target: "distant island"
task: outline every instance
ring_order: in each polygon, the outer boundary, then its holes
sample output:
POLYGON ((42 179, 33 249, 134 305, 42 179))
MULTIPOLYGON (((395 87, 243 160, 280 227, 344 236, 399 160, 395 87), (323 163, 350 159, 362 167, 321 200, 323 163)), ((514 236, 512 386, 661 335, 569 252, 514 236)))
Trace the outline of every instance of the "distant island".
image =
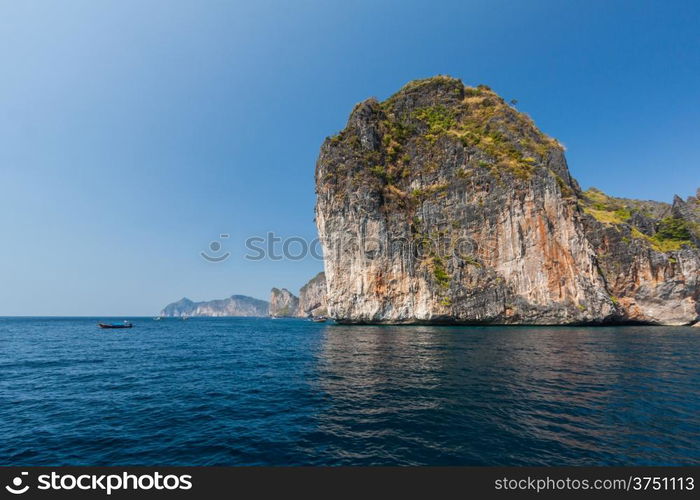
POLYGON ((561 143, 540 131, 531 119, 486 86, 468 87, 456 78, 440 76, 411 82, 382 103, 373 98, 355 105, 344 130, 324 141, 316 166, 316 223, 325 254, 325 271, 329 315, 340 323, 431 324, 512 324, 517 325, 622 324, 697 325, 700 309, 700 193, 685 200, 676 197, 672 204, 616 198, 594 189, 583 192, 569 171, 561 143))
POLYGON ((167 317, 223 317, 232 316, 255 317, 267 316, 269 311, 269 302, 243 295, 232 295, 231 297, 209 301, 195 302, 187 298, 183 298, 166 306, 160 311, 160 316, 167 317))
POLYGON ((281 317, 318 317, 327 315, 326 304, 326 287, 325 274, 320 272, 300 289, 298 297, 285 289, 272 288, 270 302, 243 295, 233 295, 227 298, 207 301, 195 302, 187 298, 183 298, 164 307, 158 315, 165 317, 262 317, 266 316, 281 317))

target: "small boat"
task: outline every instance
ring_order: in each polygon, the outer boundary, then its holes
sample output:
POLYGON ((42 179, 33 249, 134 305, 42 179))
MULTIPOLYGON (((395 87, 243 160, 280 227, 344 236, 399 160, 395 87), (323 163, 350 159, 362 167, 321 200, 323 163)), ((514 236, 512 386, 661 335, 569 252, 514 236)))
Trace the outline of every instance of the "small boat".
POLYGON ((189 319, 189 316, 187 316, 183 315, 182 317, 181 315, 181 320, 185 321, 189 319))
POLYGON ((124 323, 109 324, 103 323, 98 323, 98 326, 103 329, 117 329, 132 328, 133 324, 127 321, 122 322, 124 323))
POLYGON ((163 318, 160 316, 156 316, 158 317, 154 317, 153 320, 155 321, 159 321, 163 318))
POLYGON ((317 317, 313 317, 311 318, 313 322, 326 322, 328 318, 321 316, 317 317))

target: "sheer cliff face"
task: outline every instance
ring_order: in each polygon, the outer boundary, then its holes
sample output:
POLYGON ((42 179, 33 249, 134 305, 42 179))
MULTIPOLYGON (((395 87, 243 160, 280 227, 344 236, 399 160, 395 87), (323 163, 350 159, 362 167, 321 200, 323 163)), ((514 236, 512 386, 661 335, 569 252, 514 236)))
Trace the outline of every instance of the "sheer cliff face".
POLYGON ((303 317, 314 317, 327 316, 326 293, 326 283, 325 274, 322 272, 318 274, 300 289, 299 301, 298 316, 303 317))
POLYGON ((299 299, 286 288, 280 289, 276 288, 271 289, 269 312, 270 316, 275 317, 292 317, 297 316, 299 303, 299 299))
POLYGON ((326 283, 325 274, 320 272, 300 289, 299 298, 286 289, 273 288, 271 292, 270 307, 270 315, 278 317, 300 317, 305 318, 314 317, 327 316, 326 291, 326 283))
MULTIPOLYGON (((599 258, 606 245, 591 237, 600 222, 583 211, 584 196, 569 173, 561 146, 486 87, 467 88, 457 79, 438 77, 409 84, 386 101, 367 100, 355 107, 344 131, 323 143, 316 170, 316 222, 324 248, 329 314, 341 322, 555 324, 642 320, 659 313, 649 306, 643 315, 632 313, 621 286, 609 286, 599 258)), ((656 286, 675 288, 666 295, 686 297, 691 313, 664 315, 671 322, 691 322, 698 294, 676 268, 652 276, 656 286)), ((646 273, 630 279, 636 283, 635 305, 649 302, 642 296, 652 294, 646 273)), ((661 258, 653 253, 638 256, 640 269, 646 269, 647 260, 661 258)), ((690 260, 698 258, 695 250, 687 250, 690 260)), ((675 264, 687 261, 680 251, 675 264)), ((692 273, 692 264, 683 266, 692 273)))
POLYGON ((584 222, 587 236, 596 249, 601 269, 611 294, 617 300, 625 318, 634 321, 674 325, 690 324, 698 320, 700 285, 700 253, 697 246, 700 242, 700 203, 697 197, 690 197, 686 202, 677 197, 672 204, 621 199, 610 197, 597 190, 590 190, 582 195, 581 205, 586 215, 584 222))

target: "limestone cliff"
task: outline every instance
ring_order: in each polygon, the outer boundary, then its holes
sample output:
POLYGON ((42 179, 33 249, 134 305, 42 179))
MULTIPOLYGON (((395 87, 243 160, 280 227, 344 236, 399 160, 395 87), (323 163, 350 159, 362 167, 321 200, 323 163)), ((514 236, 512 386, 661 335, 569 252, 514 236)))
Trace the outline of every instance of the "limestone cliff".
POLYGON ((273 288, 271 292, 270 307, 270 315, 278 317, 300 317, 305 318, 327 316, 326 295, 326 282, 324 273, 320 272, 299 290, 299 298, 286 289, 273 288))
POLYGON ((677 197, 672 204, 615 198, 608 196, 595 188, 584 193, 580 203, 586 216, 584 220, 586 235, 593 245, 599 260, 600 270, 605 278, 608 290, 621 310, 624 319, 641 322, 673 325, 690 324, 698 320, 698 296, 700 292, 700 253, 696 245, 700 242, 700 204, 696 197, 691 197, 685 202, 677 197))
POLYGON ((327 316, 326 295, 326 281, 324 272, 320 272, 300 289, 299 300, 299 306, 297 315, 301 317, 316 317, 327 316))
POLYGON ((299 298, 285 288, 280 289, 276 288, 271 289, 270 302, 269 315, 273 317, 294 317, 298 315, 299 298))
POLYGON ((570 175, 561 144, 539 131, 530 118, 513 108, 486 86, 466 87, 460 81, 446 76, 411 82, 383 103, 371 98, 355 106, 343 132, 324 141, 316 167, 316 222, 324 248, 329 314, 341 323, 440 323, 563 324, 624 322, 633 321, 669 324, 688 324, 697 321, 699 255, 693 231, 668 238, 679 226, 692 229, 692 221, 681 212, 694 212, 692 199, 667 214, 664 204, 629 204, 624 218, 611 224, 594 217, 595 204, 570 175))

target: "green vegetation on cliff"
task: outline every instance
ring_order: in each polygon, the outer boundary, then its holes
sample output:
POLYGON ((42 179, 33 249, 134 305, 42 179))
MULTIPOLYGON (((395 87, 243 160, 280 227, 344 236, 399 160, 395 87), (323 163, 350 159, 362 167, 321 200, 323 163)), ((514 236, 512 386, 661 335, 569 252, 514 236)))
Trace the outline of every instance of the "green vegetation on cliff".
MULTIPOLYGON (((460 80, 443 76, 410 82, 384 102, 366 101, 357 106, 369 106, 379 119, 380 149, 365 152, 366 174, 388 184, 400 184, 400 180, 414 174, 419 174, 437 169, 446 147, 442 140, 455 141, 468 150, 471 161, 460 171, 462 178, 468 177, 470 168, 487 168, 496 180, 505 175, 524 180, 529 179, 538 165, 544 165, 553 149, 564 150, 558 142, 539 131, 530 117, 516 110, 487 86, 465 87, 460 80), (415 96, 438 95, 434 101, 423 102, 418 106, 407 106, 406 102, 415 96), (429 162, 413 161, 420 156, 435 158, 429 162)), ((358 135, 344 131, 330 139, 332 144, 345 143, 350 150, 357 151, 360 145, 358 135)))
POLYGON ((632 215, 629 207, 621 201, 611 197, 596 188, 591 188, 583 193, 584 212, 591 215, 600 222, 607 224, 621 224, 627 221, 632 215))
POLYGON ((487 86, 463 87, 460 81, 441 76, 429 79, 411 82, 381 105, 387 117, 385 134, 391 137, 386 143, 400 145, 403 137, 394 132, 398 130, 402 132, 420 127, 423 131, 423 137, 431 146, 442 137, 451 137, 460 141, 464 146, 482 152, 478 165, 490 168, 494 174, 509 173, 524 180, 530 177, 536 164, 543 162, 551 148, 564 149, 557 141, 540 132, 529 117, 513 108, 487 86), (453 102, 449 107, 441 103, 420 107, 406 117, 397 106, 400 97, 430 85, 445 86, 445 91, 453 97, 453 102))
MULTIPOLYGON (((656 202, 645 202, 616 198, 607 195, 597 188, 591 188, 583 192, 582 207, 584 212, 594 217, 597 221, 607 225, 628 229, 631 238, 644 241, 654 250, 665 253, 678 250, 687 245, 693 245, 692 238, 692 223, 678 217, 668 216, 659 219, 651 213, 652 207, 648 204, 660 205, 656 202), (649 220, 648 228, 646 229, 635 226, 631 219, 634 214, 638 214, 649 220)), ((628 243, 630 239, 625 235, 621 240, 628 243)))

